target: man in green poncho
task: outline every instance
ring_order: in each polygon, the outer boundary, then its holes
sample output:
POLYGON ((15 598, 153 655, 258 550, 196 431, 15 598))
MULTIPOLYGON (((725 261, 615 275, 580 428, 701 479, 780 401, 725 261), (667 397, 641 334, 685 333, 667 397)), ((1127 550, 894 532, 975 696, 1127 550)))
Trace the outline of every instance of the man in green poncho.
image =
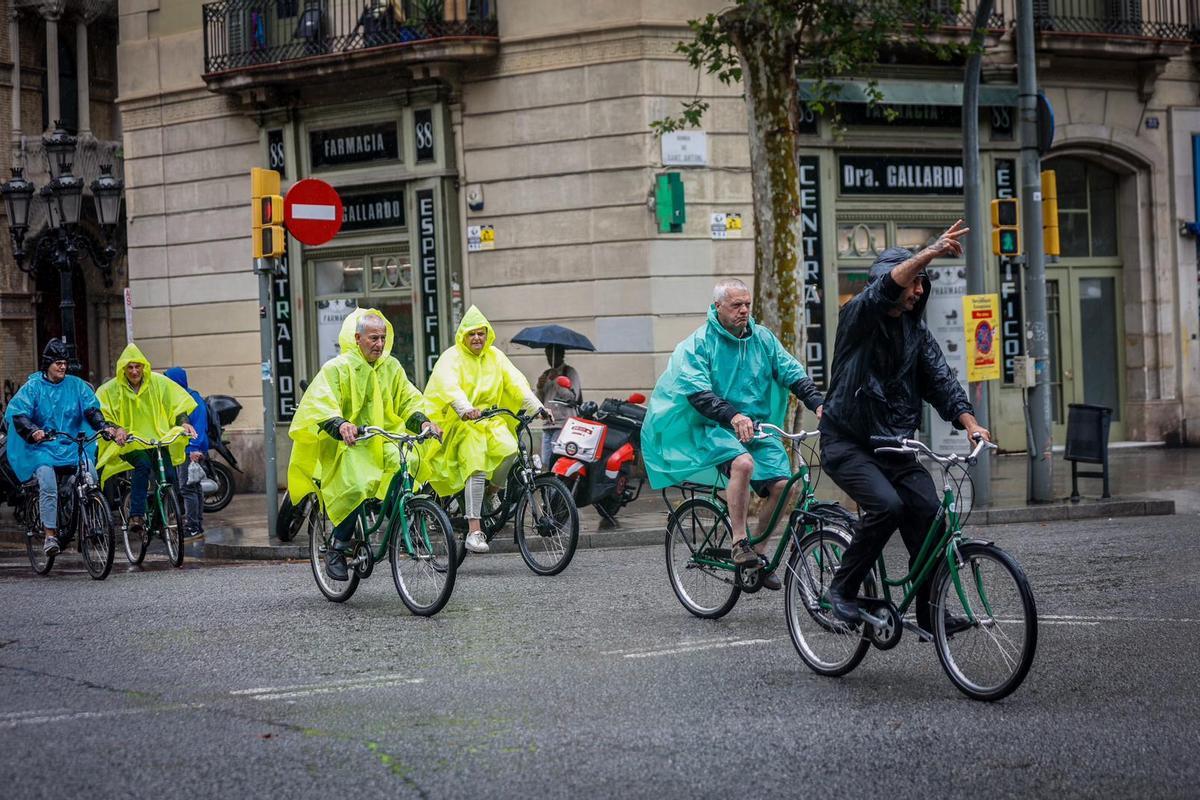
MULTIPOLYGON (((783 426, 789 391, 820 417, 824 399, 799 362, 782 347, 774 335, 751 319, 751 293, 744 282, 729 278, 716 284, 707 322, 676 347, 665 371, 659 378, 649 402, 641 438, 644 461, 651 486, 657 490, 686 481, 715 485, 722 474, 728 481, 726 492, 733 535, 733 562, 748 567, 760 564, 757 552, 746 542, 749 488, 765 500, 758 526, 763 531, 792 471, 787 452, 775 437, 754 439, 754 424, 762 422, 783 426)), ((778 590, 780 580, 772 574, 764 576, 763 585, 778 590)))
POLYGON ((422 394, 408 379, 398 360, 392 354, 393 328, 380 311, 358 308, 345 319, 338 337, 342 353, 325 363, 302 397, 288 431, 294 443, 288 467, 288 491, 293 504, 298 504, 308 495, 318 491, 330 521, 334 524, 334 543, 326 555, 328 577, 342 581, 349 578, 345 556, 360 506, 370 498, 382 499, 400 466, 398 450, 378 437, 358 444, 357 429, 371 425, 393 432, 403 426, 414 434, 428 430, 440 435, 440 430, 424 415, 422 394))

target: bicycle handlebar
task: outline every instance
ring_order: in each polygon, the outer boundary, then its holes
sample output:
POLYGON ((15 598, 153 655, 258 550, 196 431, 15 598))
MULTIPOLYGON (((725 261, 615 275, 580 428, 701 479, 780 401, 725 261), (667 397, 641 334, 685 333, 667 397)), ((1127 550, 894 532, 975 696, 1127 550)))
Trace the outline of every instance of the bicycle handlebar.
POLYGON ((96 440, 102 436, 108 437, 105 428, 90 436, 83 433, 73 436, 64 432, 52 430, 44 430, 45 435, 45 439, 57 438, 79 444, 88 444, 96 440))
POLYGON ((186 435, 181 429, 168 439, 155 441, 144 439, 133 434, 128 434, 127 441, 135 441, 146 445, 149 447, 160 447, 168 445, 172 443, 180 437, 186 435))
POLYGON ((940 464, 949 465, 958 463, 975 464, 983 449, 997 449, 997 445, 984 439, 981 434, 975 434, 976 445, 971 452, 965 456, 955 453, 946 455, 937 453, 918 440, 908 439, 900 437, 895 438, 885 437, 870 437, 876 453, 890 453, 919 455, 924 454, 940 464))
POLYGON ((816 437, 820 435, 818 431, 806 431, 802 430, 795 433, 789 433, 781 428, 770 423, 760 423, 755 425, 755 439, 761 439, 773 436, 791 441, 802 442, 810 438, 816 437))
POLYGON ((376 436, 382 436, 394 442, 411 445, 425 441, 432 438, 441 439, 431 428, 416 435, 395 433, 387 431, 377 426, 364 426, 356 429, 357 441, 364 441, 376 436))

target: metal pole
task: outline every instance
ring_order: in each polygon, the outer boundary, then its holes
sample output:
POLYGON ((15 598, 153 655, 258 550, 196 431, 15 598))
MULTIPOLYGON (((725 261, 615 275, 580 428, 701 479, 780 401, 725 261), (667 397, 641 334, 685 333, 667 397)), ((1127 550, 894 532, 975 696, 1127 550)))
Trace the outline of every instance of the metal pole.
POLYGON ((55 256, 55 265, 58 269, 60 280, 60 304, 61 334, 68 351, 69 372, 77 375, 81 372, 82 366, 78 357, 75 324, 75 313, 76 305, 73 292, 73 285, 75 258, 70 245, 61 234, 55 233, 57 249, 55 256))
MULTIPOLYGON (((963 89, 963 107, 964 121, 963 138, 967 225, 972 231, 966 251, 967 261, 967 292, 973 295, 986 292, 987 222, 985 218, 979 152, 979 89, 982 55, 987 22, 991 14, 993 4, 992 0, 980 0, 976 8, 972 40, 972 52, 967 61, 963 89)), ((991 503, 991 456, 985 451, 984 456, 970 470, 974 488, 973 504, 984 505, 991 503)), ((990 422, 988 382, 982 381, 970 385, 976 418, 983 427, 988 428, 990 422)))
POLYGON ((269 312, 270 308, 271 284, 275 271, 274 259, 255 259, 255 268, 259 281, 261 370, 263 409, 265 466, 265 487, 268 533, 269 537, 275 536, 277 528, 278 500, 278 484, 276 454, 276 402, 272 356, 273 342, 269 312))
POLYGON ((1036 381, 1028 396, 1031 448, 1029 454, 1027 497, 1030 502, 1048 502, 1053 501, 1051 403, 1045 264, 1042 225, 1040 158, 1037 148, 1037 109, 1033 11, 1032 0, 1019 0, 1019 11, 1017 16, 1021 177, 1021 206, 1026 270, 1027 353, 1035 362, 1036 381))

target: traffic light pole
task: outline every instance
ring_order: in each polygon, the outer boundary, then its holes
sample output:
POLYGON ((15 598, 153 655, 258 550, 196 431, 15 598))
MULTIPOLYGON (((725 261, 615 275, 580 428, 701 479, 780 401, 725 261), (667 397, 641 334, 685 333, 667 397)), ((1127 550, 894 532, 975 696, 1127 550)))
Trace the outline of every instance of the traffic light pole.
POLYGON ((254 267, 259 283, 261 367, 264 435, 266 511, 269 537, 276 537, 278 506, 278 478, 276 452, 276 403, 273 362, 273 341, 270 311, 271 286, 276 270, 276 260, 272 258, 256 258, 254 267))
POLYGON ((1044 246, 1043 247, 1040 159, 1037 146, 1037 91, 1032 0, 1019 0, 1017 20, 1018 36, 1019 116, 1021 167, 1021 210, 1027 274, 1025 302, 1027 317, 1027 353, 1034 360, 1036 380, 1028 395, 1030 441, 1027 498, 1030 502, 1049 502, 1053 500, 1052 461, 1051 397, 1044 246))
MULTIPOLYGON (((963 142, 966 198, 966 222, 971 231, 966 250, 967 262, 967 290, 969 294, 980 294, 986 292, 987 221, 985 217, 979 153, 979 119, 978 106, 982 53, 987 22, 991 14, 993 4, 992 0, 979 0, 975 15, 972 39, 973 50, 967 61, 963 92, 964 138, 963 142)), ((991 500, 991 459, 987 451, 970 470, 974 488, 973 503, 986 506, 991 500)), ((970 385, 976 419, 985 428, 990 427, 988 382, 982 381, 970 385)))

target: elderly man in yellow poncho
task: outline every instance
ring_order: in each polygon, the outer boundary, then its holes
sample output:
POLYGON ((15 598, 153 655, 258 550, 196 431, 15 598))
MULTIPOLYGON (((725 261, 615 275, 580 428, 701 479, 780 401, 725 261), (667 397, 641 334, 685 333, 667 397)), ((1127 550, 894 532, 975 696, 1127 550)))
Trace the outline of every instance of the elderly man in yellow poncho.
POLYGON ((308 495, 318 491, 333 527, 334 544, 326 553, 327 573, 331 579, 342 581, 349 577, 345 556, 360 506, 370 498, 382 499, 400 466, 398 450, 377 437, 358 443, 357 432, 360 427, 377 426, 392 432, 404 427, 414 434, 430 429, 437 434, 441 430, 424 415, 422 394, 408 379, 403 368, 391 352, 394 339, 393 328, 379 310, 358 308, 344 320, 339 336, 340 354, 326 362, 301 398, 288 432, 294 443, 288 467, 288 491, 293 504, 298 504, 308 495), (319 491, 314 478, 320 481, 319 491))
MULTIPOLYGON (((151 364, 137 346, 129 343, 117 361, 115 377, 100 386, 96 393, 104 418, 131 434, 150 441, 167 439, 179 426, 192 439, 198 434, 187 419, 197 402, 179 385, 163 375, 152 372, 151 364)), ((101 441, 99 445, 97 466, 103 484, 116 474, 132 469, 129 526, 130 533, 146 536, 144 521, 148 484, 156 465, 150 449, 136 441, 101 441)), ((188 438, 180 437, 168 446, 164 465, 167 478, 176 482, 175 467, 184 463, 188 438)))
POLYGON ((472 305, 457 328, 455 345, 442 353, 431 374, 425 393, 427 407, 431 418, 445 430, 442 446, 433 450, 423 463, 419 478, 427 481, 440 496, 447 497, 462 491, 469 531, 464 545, 472 552, 483 553, 489 549, 480 521, 487 480, 502 487, 518 452, 514 420, 503 416, 480 419, 482 411, 493 406, 537 412, 546 420, 549 416, 525 377, 494 344, 495 331, 481 312, 472 305))

